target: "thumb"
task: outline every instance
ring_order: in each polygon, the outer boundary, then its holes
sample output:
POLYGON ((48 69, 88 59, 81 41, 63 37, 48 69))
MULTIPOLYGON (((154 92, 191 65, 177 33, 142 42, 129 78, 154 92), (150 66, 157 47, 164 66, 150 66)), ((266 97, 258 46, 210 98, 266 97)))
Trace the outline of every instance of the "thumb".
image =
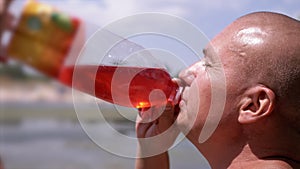
POLYGON ((170 102, 168 102, 164 109, 162 114, 161 115, 157 120, 156 123, 159 127, 161 131, 162 132, 166 130, 173 124, 175 120, 174 105, 170 102))

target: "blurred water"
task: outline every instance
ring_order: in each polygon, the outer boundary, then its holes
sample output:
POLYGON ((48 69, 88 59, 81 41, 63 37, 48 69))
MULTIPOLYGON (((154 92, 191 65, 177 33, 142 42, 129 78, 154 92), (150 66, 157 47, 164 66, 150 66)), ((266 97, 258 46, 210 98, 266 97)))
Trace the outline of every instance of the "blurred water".
MULTIPOLYGON (((97 169, 116 169, 120 168, 125 169, 130 169, 134 168, 134 159, 131 159, 117 156, 109 153, 103 150, 93 143, 84 132, 78 123, 69 121, 36 119, 23 119, 21 123, 11 124, 0 124, 0 153, 4 162, 6 169, 97 169)), ((184 141, 171 150, 171 163, 173 169, 190 168, 208 168, 206 163, 192 145, 186 141, 184 141)), ((131 123, 126 123, 111 123, 115 128, 128 135, 134 135, 134 125, 131 123)), ((95 123, 101 127, 102 123, 95 123)))
MULTIPOLYGON (((130 169, 134 168, 135 160, 114 155, 102 149, 92 142, 80 126, 73 106, 71 90, 67 89, 62 92, 59 85, 39 82, 27 82, 17 83, 9 81, 5 81, 0 87, 1 92, 0 113, 0 155, 3 160, 6 169, 120 169, 130 169)), ((195 169, 204 169, 208 168, 206 161, 203 158, 188 141, 183 141, 170 152, 171 165, 173 169, 180 169, 184 168, 195 169)), ((135 133, 134 128, 134 123, 120 115, 113 106, 100 102, 101 112, 115 129, 119 132, 126 135, 134 137, 135 133)), ((96 128, 103 128, 104 123, 97 121, 98 114, 91 111, 90 106, 90 97, 81 97, 82 108, 86 111, 84 119, 96 128)), ((126 148, 134 150, 137 147, 132 147, 122 144, 117 136, 104 130, 104 134, 112 146, 126 146, 126 148)), ((136 114, 131 111, 127 114, 130 114, 134 120, 136 114)))

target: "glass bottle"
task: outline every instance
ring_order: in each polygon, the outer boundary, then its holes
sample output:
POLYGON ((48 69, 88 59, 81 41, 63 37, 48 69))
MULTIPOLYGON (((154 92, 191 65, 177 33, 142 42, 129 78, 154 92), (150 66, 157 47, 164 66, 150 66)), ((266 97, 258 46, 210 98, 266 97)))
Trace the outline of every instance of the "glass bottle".
POLYGON ((100 43, 93 43, 92 40, 84 46, 86 35, 86 23, 75 17, 66 14, 49 5, 30 0, 28 0, 24 6, 20 17, 16 25, 7 47, 7 53, 10 57, 18 60, 30 66, 44 74, 53 78, 68 86, 72 87, 79 90, 111 103, 123 106, 138 108, 145 108, 157 105, 162 105, 169 101, 176 105, 179 101, 182 88, 173 81, 166 68, 147 51, 140 46, 108 31, 102 30, 99 34, 95 33, 96 40, 98 35, 105 40, 100 43), (119 42, 104 54, 98 54, 99 45, 104 46, 115 41, 119 42))

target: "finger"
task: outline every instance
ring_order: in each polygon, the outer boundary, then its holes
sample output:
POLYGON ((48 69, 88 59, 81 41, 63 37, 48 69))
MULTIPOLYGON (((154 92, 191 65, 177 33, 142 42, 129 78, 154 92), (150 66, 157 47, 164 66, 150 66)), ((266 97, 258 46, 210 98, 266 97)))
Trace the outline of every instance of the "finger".
POLYGON ((164 106, 166 107, 161 107, 162 110, 160 110, 164 113, 161 114, 161 117, 172 118, 173 118, 174 114, 174 106, 172 102, 170 101, 164 106))
POLYGON ((136 122, 139 123, 148 123, 153 122, 157 124, 162 123, 163 123, 162 126, 169 126, 173 123, 175 118, 173 117, 175 116, 174 109, 174 105, 171 103, 173 102, 166 102, 168 103, 164 106, 159 106, 161 107, 155 106, 150 108, 142 109, 138 109, 139 115, 136 122))
POLYGON ((8 9, 10 5, 12 0, 5 0, 7 1, 2 1, 2 3, 0 3, 1 7, 0 5, 0 26, 1 30, 0 30, 1 32, 4 27, 5 26, 6 28, 6 22, 11 21, 13 21, 9 19, 14 19, 12 14, 10 14, 8 13, 8 9))
POLYGON ((8 30, 13 30, 14 26, 14 22, 16 18, 12 14, 8 13, 5 15, 4 26, 4 31, 5 29, 8 30))
POLYGON ((0 63, 6 63, 8 60, 8 58, 6 53, 5 46, 1 44, 1 41, 0 44, 0 63))
POLYGON ((154 120, 152 120, 153 112, 155 112, 155 107, 150 107, 152 108, 143 108, 139 109, 139 116, 140 118, 138 122, 141 123, 149 123, 154 120))
POLYGON ((152 123, 136 123, 136 134, 137 138, 144 138, 148 137, 146 136, 148 131, 149 131, 149 128, 154 124, 152 123))
POLYGON ((153 121, 153 125, 155 125, 157 129, 158 133, 161 133, 168 129, 174 122, 174 111, 172 103, 170 102, 164 107, 160 107, 155 109, 154 111, 156 112, 161 111, 161 112, 158 118, 155 119, 155 121, 153 121))
POLYGON ((7 63, 8 59, 7 57, 3 56, 0 55, 0 63, 7 63))

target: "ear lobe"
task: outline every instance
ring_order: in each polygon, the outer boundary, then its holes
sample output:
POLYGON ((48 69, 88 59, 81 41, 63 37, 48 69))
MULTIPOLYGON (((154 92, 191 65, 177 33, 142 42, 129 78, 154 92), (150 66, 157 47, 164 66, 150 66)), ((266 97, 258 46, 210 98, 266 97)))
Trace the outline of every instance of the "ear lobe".
POLYGON ((253 123, 269 115, 273 112, 273 110, 275 103, 275 96, 274 92, 270 89, 264 86, 258 86, 251 88, 246 91, 243 98, 240 103, 239 114, 238 121, 243 124, 246 124, 253 123))

